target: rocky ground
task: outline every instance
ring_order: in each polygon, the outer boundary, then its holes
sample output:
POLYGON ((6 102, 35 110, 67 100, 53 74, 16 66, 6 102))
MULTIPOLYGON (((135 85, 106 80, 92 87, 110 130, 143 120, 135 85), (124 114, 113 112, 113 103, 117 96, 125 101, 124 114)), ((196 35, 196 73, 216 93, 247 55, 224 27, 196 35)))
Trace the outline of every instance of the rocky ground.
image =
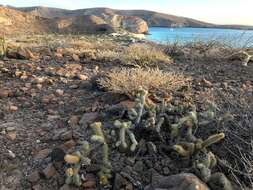
MULTIPOLYGON (((75 54, 64 55, 60 50, 52 55, 48 53, 38 53, 36 48, 35 52, 25 50, 16 54, 12 54, 0 61, 0 190, 18 190, 23 189, 44 190, 59 189, 64 190, 73 189, 145 189, 180 189, 190 190, 199 189, 208 190, 208 186, 194 175, 189 169, 169 156, 159 150, 151 139, 139 139, 139 148, 136 154, 120 153, 113 144, 114 140, 109 135, 111 121, 118 116, 122 110, 131 106, 133 102, 123 95, 114 94, 100 89, 96 83, 96 79, 112 68, 123 66, 113 62, 105 62, 92 57, 75 54), (104 121, 104 129, 110 149, 109 157, 112 165, 112 178, 105 188, 100 185, 96 174, 99 170, 99 164, 101 159, 98 145, 91 143, 91 165, 82 170, 82 184, 80 188, 70 186, 65 184, 65 175, 66 165, 63 159, 66 152, 76 147, 83 140, 89 141, 93 132, 87 125, 95 121, 104 121)), ((225 102, 216 93, 221 91, 225 94, 234 94, 243 90, 248 97, 247 101, 252 103, 252 99, 253 67, 251 62, 246 68, 238 61, 231 61, 215 63, 208 61, 175 61, 171 64, 162 66, 164 70, 180 71, 193 78, 192 93, 203 98, 210 97, 220 102, 219 107, 224 106, 225 102), (215 92, 212 97, 209 92, 215 92)), ((206 136, 215 131, 224 131, 229 138, 211 147, 217 155, 231 164, 237 163, 229 150, 234 150, 231 144, 238 144, 250 154, 251 148, 243 146, 252 140, 253 131, 246 128, 238 133, 231 125, 231 129, 212 129, 208 131, 200 130, 200 134, 206 136)), ((249 175, 253 175, 249 169, 242 174, 238 172, 236 166, 232 168, 220 164, 216 170, 224 172, 235 185, 235 189, 242 189, 242 184, 252 185, 249 175)), ((233 114, 240 122, 242 117, 236 110, 233 114)), ((226 104, 229 111, 233 112, 231 105, 226 104)), ((253 121, 248 114, 248 121, 253 121)), ((253 106, 248 104, 251 111, 253 106)), ((247 125, 252 127, 252 123, 247 125)), ((246 110, 238 110, 242 112, 246 110)))

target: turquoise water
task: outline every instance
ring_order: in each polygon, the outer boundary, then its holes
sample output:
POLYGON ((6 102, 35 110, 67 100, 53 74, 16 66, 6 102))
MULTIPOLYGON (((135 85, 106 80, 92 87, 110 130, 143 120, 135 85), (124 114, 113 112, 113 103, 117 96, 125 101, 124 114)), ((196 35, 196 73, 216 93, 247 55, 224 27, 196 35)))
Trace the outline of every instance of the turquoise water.
POLYGON ((253 31, 251 30, 245 30, 227 29, 205 28, 174 28, 154 27, 150 27, 149 30, 150 35, 147 35, 147 39, 153 41, 163 43, 172 43, 177 42, 184 43, 199 40, 204 41, 217 40, 229 44, 227 45, 236 46, 242 46, 253 47, 253 31))

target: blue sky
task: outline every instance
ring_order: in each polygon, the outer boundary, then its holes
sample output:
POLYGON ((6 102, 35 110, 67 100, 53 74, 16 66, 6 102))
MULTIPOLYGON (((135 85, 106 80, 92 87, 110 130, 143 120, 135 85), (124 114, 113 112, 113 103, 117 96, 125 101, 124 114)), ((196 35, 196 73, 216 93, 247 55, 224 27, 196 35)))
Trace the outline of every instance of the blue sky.
POLYGON ((29 6, 38 6, 36 5, 61 8, 72 9, 78 9, 92 7, 106 7, 122 9, 144 9, 158 11, 171 14, 193 18, 209 22, 220 24, 244 24, 253 25, 253 0, 0 0, 0 4, 16 6, 20 7, 29 6))

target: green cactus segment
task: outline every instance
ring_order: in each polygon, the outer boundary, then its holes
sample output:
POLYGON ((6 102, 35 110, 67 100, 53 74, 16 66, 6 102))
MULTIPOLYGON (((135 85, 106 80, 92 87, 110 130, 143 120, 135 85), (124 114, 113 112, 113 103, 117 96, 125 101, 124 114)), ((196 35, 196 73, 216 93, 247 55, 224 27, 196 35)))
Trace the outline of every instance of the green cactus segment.
POLYGON ((96 122, 90 125, 90 126, 94 131, 95 135, 92 136, 91 139, 93 141, 103 144, 103 160, 99 173, 98 172, 100 184, 103 185, 103 186, 108 184, 111 177, 111 164, 109 160, 109 149, 108 145, 105 140, 104 134, 102 130, 102 123, 100 122, 96 122))
POLYGON ((138 143, 133 132, 130 129, 132 125, 132 122, 121 122, 118 120, 117 119, 114 123, 114 126, 119 129, 119 139, 116 143, 116 144, 117 147, 121 147, 121 149, 126 150, 129 148, 128 143, 127 145, 126 134, 127 134, 132 144, 130 147, 130 149, 133 153, 134 152, 138 144, 138 143))
POLYGON ((0 59, 1 59, 5 56, 6 52, 6 45, 5 38, 4 37, 0 37, 0 59))
POLYGON ((205 148, 215 143, 220 141, 221 140, 225 138, 225 134, 224 133, 220 133, 218 134, 212 135, 202 143, 202 148, 205 148))
POLYGON ((76 186, 81 186, 82 182, 81 183, 81 178, 79 174, 80 166, 81 165, 77 164, 73 166, 74 167, 68 168, 65 172, 67 177, 66 178, 65 183, 68 184, 72 184, 76 186))

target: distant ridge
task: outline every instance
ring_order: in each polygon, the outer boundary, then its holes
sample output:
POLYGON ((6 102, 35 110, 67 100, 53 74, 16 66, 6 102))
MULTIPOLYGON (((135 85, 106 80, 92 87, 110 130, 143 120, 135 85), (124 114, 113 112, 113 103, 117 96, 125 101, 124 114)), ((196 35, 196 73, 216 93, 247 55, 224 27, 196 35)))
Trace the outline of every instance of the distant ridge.
POLYGON ((99 17, 109 15, 115 15, 113 14, 128 16, 134 16, 139 17, 146 21, 150 27, 194 27, 211 28, 209 27, 216 28, 225 28, 238 29, 253 30, 253 26, 241 25, 218 25, 197 20, 189 18, 178 16, 152 11, 144 10, 119 10, 107 8, 106 7, 92 8, 72 10, 61 9, 57 8, 43 7, 40 6, 36 7, 30 7, 14 8, 24 12, 32 13, 31 14, 47 18, 62 17, 67 17, 87 15, 95 15, 99 17))

